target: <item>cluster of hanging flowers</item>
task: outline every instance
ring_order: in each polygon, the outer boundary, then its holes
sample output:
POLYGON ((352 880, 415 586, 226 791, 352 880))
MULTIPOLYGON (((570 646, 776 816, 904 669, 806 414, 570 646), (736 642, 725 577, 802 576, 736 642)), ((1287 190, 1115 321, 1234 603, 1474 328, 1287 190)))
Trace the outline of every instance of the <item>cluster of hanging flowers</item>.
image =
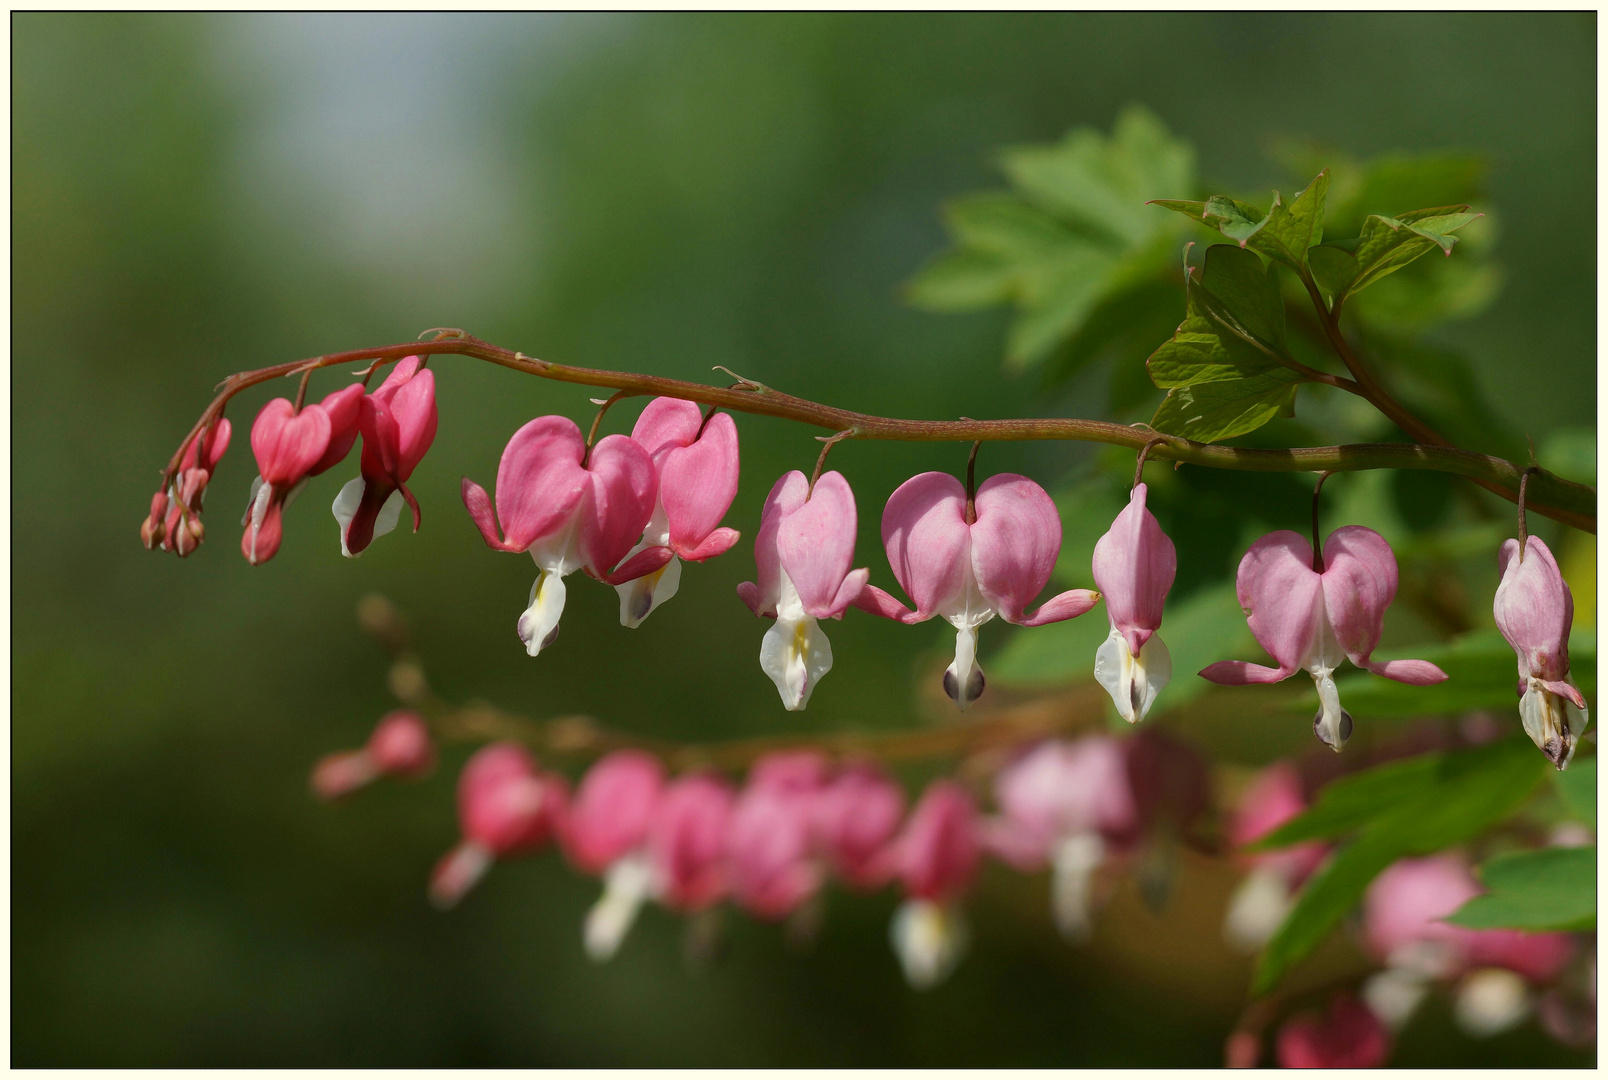
MULTIPOLYGON (((1148 508, 1142 451, 1129 502, 1094 548, 1090 573, 1099 590, 1069 589, 1028 610, 1049 582, 1063 540, 1059 513, 1045 489, 1027 477, 1002 473, 975 484, 975 448, 965 484, 944 472, 925 472, 901 484, 883 508, 881 534, 891 573, 914 606, 872 583, 870 569, 853 567, 858 518, 853 490, 840 472, 789 472, 776 481, 764 505, 754 545, 756 579, 737 588, 752 613, 774 621, 760 642, 760 665, 788 710, 802 710, 835 661, 820 619, 841 619, 850 607, 911 624, 941 616, 956 628, 955 657, 942 676, 945 691, 963 711, 987 686, 978 655, 978 628, 996 617, 1027 628, 1077 618, 1104 600, 1111 633, 1093 657, 1095 677, 1130 724, 1143 720, 1172 676, 1171 656, 1158 633, 1177 565, 1174 546, 1148 508)), ((565 578, 578 571, 617 590, 622 625, 635 628, 679 589, 683 562, 700 563, 732 549, 740 534, 721 524, 738 490, 738 431, 730 415, 662 396, 644 408, 630 435, 587 438, 568 417, 539 416, 516 431, 501 455, 493 494, 464 477, 462 500, 489 548, 530 554, 538 573, 515 629, 531 657, 555 642, 567 599, 565 578)), ((1304 669, 1314 680, 1320 704, 1312 726, 1318 739, 1338 752, 1354 729, 1333 677, 1343 662, 1399 682, 1427 686, 1448 676, 1427 660, 1372 660, 1397 588, 1397 561, 1386 539, 1362 525, 1343 525, 1319 543, 1315 511, 1313 537, 1277 530, 1252 544, 1239 565, 1235 589, 1255 638, 1278 666, 1229 659, 1210 664, 1200 676, 1227 685, 1274 683, 1304 669)), ((359 475, 342 487, 332 506, 342 554, 354 558, 396 525, 406 504, 417 531, 423 515, 406 483, 435 438, 437 423, 434 378, 421 357, 409 356, 371 393, 364 379, 309 405, 276 397, 260 409, 249 437, 258 468, 243 517, 242 553, 255 565, 271 559, 281 545, 284 512, 312 477, 339 465, 362 437, 359 475)), ((1551 553, 1541 539, 1523 536, 1502 545, 1495 622, 1518 656, 1521 719, 1526 733, 1558 768, 1565 768, 1588 721, 1586 701, 1569 675, 1568 644, 1573 600, 1551 553)), ((201 497, 230 440, 230 422, 218 417, 193 435, 140 530, 145 545, 188 555, 202 542, 201 497)))

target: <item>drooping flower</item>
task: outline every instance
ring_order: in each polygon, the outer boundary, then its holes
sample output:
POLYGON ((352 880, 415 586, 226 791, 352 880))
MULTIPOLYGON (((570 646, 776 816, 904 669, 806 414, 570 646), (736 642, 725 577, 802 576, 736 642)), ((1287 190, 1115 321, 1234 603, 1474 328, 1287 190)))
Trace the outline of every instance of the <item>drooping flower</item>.
POLYGON ((1060 549, 1062 530, 1058 513, 1048 494, 1028 477, 1001 473, 983 482, 969 506, 965 485, 945 472, 926 472, 906 481, 890 496, 882 520, 882 536, 893 574, 916 605, 913 611, 879 587, 867 586, 853 601, 864 610, 912 624, 940 615, 957 629, 955 659, 944 674, 944 689, 962 710, 980 695, 986 682, 976 659, 977 629, 997 615, 1016 625, 1036 626, 1071 618, 1090 610, 1099 594, 1078 588, 1053 596, 1030 615, 1025 608, 1047 584, 1060 549))
POLYGON ((186 448, 173 482, 153 496, 149 514, 141 529, 142 541, 148 549, 172 550, 183 557, 195 550, 204 535, 200 517, 203 492, 230 442, 232 426, 228 418, 220 418, 197 435, 186 448))
MULTIPOLYGON (((365 390, 361 384, 353 384, 328 395, 317 404, 304 407, 302 414, 321 410, 329 419, 329 436, 323 453, 288 489, 265 480, 261 471, 252 481, 242 525, 247 530, 242 546, 249 560, 256 562, 265 561, 276 551, 282 537, 282 513, 297 497, 310 477, 318 475, 345 459, 358 435, 360 412, 365 390)), ((284 409, 279 409, 278 413, 267 418, 271 426, 284 420, 284 409)), ((258 433, 254 425, 253 448, 257 447, 258 433)), ((281 430, 276 437, 282 440, 287 435, 281 430)), ((273 432, 267 432, 263 438, 274 438, 273 432)), ((259 414, 258 423, 264 422, 264 414, 259 414)))
POLYGON ((412 512, 415 532, 421 523, 420 508, 406 483, 435 438, 438 420, 433 373, 424 367, 420 356, 401 359, 381 386, 360 400, 358 426, 363 438, 359 476, 342 487, 331 508, 339 524, 343 556, 354 557, 361 554, 376 537, 395 529, 404 500, 412 512))
MULTIPOLYGON (((1315 841, 1273 851, 1240 854, 1237 860, 1250 869, 1231 899, 1223 928, 1229 943, 1248 952, 1261 948, 1272 936, 1290 910, 1295 892, 1328 855, 1329 847, 1315 841)), ((1303 812, 1307 806, 1299 774, 1291 764, 1280 761, 1263 770, 1241 796, 1229 823, 1227 840, 1238 850, 1260 839, 1303 812)))
POLYGON ((267 403, 258 414, 251 431, 251 446, 258 465, 260 479, 253 491, 243 524, 242 551, 249 563, 257 565, 273 557, 282 541, 282 509, 289 496, 323 457, 328 448, 332 431, 331 416, 316 404, 298 410, 287 398, 275 398, 267 403))
POLYGON ((821 618, 839 618, 865 587, 870 570, 851 568, 857 525, 855 501, 847 481, 835 470, 819 477, 812 494, 806 477, 795 469, 779 479, 766 499, 755 547, 758 581, 739 584, 737 593, 755 615, 777 620, 764 636, 760 656, 762 669, 772 678, 788 711, 803 710, 820 679, 831 669, 833 659, 830 643, 816 621, 821 618))
POLYGON ((785 918, 816 892, 822 882, 822 868, 812 843, 814 804, 827 780, 828 764, 821 755, 809 752, 772 754, 758 760, 749 772, 748 782, 736 800, 727 827, 726 856, 733 899, 747 911, 765 920, 785 918))
POLYGON ((1373 1068, 1381 1066, 1388 1057, 1391 1049, 1389 1033, 1383 1024, 1365 1004, 1348 995, 1340 995, 1332 999, 1324 1015, 1302 1014, 1286 1022, 1279 1032, 1276 1043, 1278 1063, 1282 1068, 1373 1068))
POLYGON ((735 798, 730 784, 714 775, 694 773, 679 778, 668 786, 647 834, 647 848, 653 892, 660 903, 674 911, 692 913, 704 910, 725 896, 730 888, 724 860, 726 836, 735 798))
POLYGON ((1568 639, 1572 623, 1574 600, 1550 550, 1540 538, 1531 536, 1523 547, 1514 538, 1503 542, 1499 556, 1500 582, 1495 593, 1494 612, 1498 628, 1517 654, 1521 718, 1525 732, 1557 768, 1563 769, 1571 759, 1579 736, 1590 721, 1585 698, 1570 677, 1568 639))
POLYGON ((1277 669, 1241 661, 1220 661, 1199 672, 1203 678, 1225 685, 1276 683, 1305 668, 1312 675, 1322 703, 1313 723, 1318 738, 1337 752, 1350 735, 1354 721, 1342 708, 1332 673, 1348 656, 1355 666, 1403 683, 1426 686, 1446 680, 1447 674, 1430 662, 1419 660, 1374 661, 1369 658, 1381 635, 1384 615, 1397 590, 1397 566, 1389 545, 1377 532, 1361 526, 1344 526, 1331 533, 1317 559, 1307 539, 1289 530, 1274 531, 1253 544, 1239 565, 1236 584, 1238 598, 1257 642, 1279 663, 1277 669))
POLYGON ((1130 784, 1124 742, 1106 736, 1088 736, 1072 742, 1045 741, 1001 770, 995 778, 995 794, 1002 816, 986 822, 984 833, 989 850, 1020 870, 1035 870, 1049 863, 1052 867, 1052 908, 1059 931, 1071 941, 1086 941, 1092 930, 1091 898, 1094 875, 1112 848, 1128 847, 1138 835, 1139 813, 1130 784))
POLYGON ((641 539, 627 555, 627 560, 650 548, 664 548, 672 552, 667 562, 656 570, 616 586, 620 596, 622 626, 635 627, 678 590, 682 560, 698 563, 723 553, 739 540, 739 532, 719 525, 736 494, 739 475, 737 426, 727 413, 715 413, 706 424, 696 403, 662 396, 649 403, 634 426, 631 437, 651 456, 659 479, 658 499, 641 539))
POLYGON ((662 567, 671 553, 665 548, 647 549, 619 566, 648 521, 655 504, 658 483, 651 458, 634 440, 622 435, 608 435, 589 450, 576 424, 562 416, 543 416, 520 427, 504 449, 499 465, 495 505, 484 489, 465 477, 462 482, 463 501, 489 547, 501 551, 529 553, 540 570, 527 607, 517 622, 518 634, 533 658, 556 638, 567 592, 562 578, 577 570, 613 585, 662 567))
POLYGON ((396 710, 381 718, 363 748, 329 754, 315 765, 311 778, 311 788, 322 799, 334 799, 350 793, 385 775, 413 778, 429 775, 437 758, 427 725, 418 714, 408 710, 396 710))
POLYGON ((1175 547, 1146 507, 1147 485, 1141 482, 1134 485, 1129 502, 1095 546, 1092 564, 1094 582, 1104 600, 1112 632, 1096 653, 1095 676, 1111 697, 1120 715, 1131 724, 1143 719, 1172 674, 1171 653, 1156 633, 1162 622, 1164 601, 1177 573, 1175 547))
POLYGON ((650 826, 661 804, 666 784, 665 770, 656 757, 640 751, 627 749, 613 752, 595 762, 582 780, 571 804, 563 837, 565 850, 572 863, 583 872, 604 876, 604 893, 588 912, 582 938, 588 955, 599 962, 613 956, 630 928, 643 901, 652 897, 652 873, 645 847, 650 826))
POLYGON ((556 774, 541 772, 532 756, 518 744, 504 742, 485 745, 467 761, 458 782, 458 811, 463 840, 440 860, 431 875, 429 893, 436 906, 447 908, 455 905, 497 860, 534 851, 546 843, 555 832, 561 830, 568 794, 566 781, 556 774))
POLYGON ((862 762, 843 768, 814 799, 814 841, 833 874, 849 888, 864 891, 878 889, 890 880, 896 869, 890 846, 899 829, 905 806, 904 791, 879 766, 862 762))
POLYGON ((942 779, 931 782, 917 803, 895 845, 896 867, 907 897, 895 914, 889 936, 908 983, 915 989, 929 989, 947 978, 966 950, 969 934, 958 902, 975 877, 981 857, 978 816, 972 798, 954 781, 942 779))

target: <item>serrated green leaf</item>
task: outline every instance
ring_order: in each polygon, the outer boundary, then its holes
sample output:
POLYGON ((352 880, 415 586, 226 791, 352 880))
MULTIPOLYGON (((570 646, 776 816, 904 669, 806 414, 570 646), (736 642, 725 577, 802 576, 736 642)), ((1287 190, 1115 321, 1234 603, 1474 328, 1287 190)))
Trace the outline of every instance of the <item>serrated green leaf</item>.
POLYGON ((959 249, 941 255, 922 270, 906 285, 905 298, 912 305, 930 311, 970 311, 1006 303, 1011 299, 1017 275, 1015 267, 1003 257, 965 249, 959 249))
MULTIPOLYGON (((1258 233, 1269 217, 1254 206, 1225 196, 1212 196, 1204 204, 1203 217, 1204 223, 1217 228, 1224 235, 1234 239, 1243 247, 1258 233)), ((1275 193, 1275 202, 1279 199, 1275 193)))
POLYGON ((1155 199, 1150 201, 1150 204, 1180 213, 1201 224, 1207 224, 1205 217, 1205 201, 1155 199))
POLYGON ((945 221, 953 235, 966 247, 981 252, 1016 259, 1054 259, 1067 244, 1083 245, 1088 242, 1050 215, 1014 195, 1001 192, 969 196, 951 201, 945 208, 945 221))
POLYGON ((1265 214, 1256 207, 1225 196, 1213 196, 1203 202, 1172 200, 1156 200, 1155 205, 1180 213, 1210 227, 1216 228, 1243 248, 1253 249, 1300 272, 1306 267, 1308 249, 1322 240, 1324 203, 1329 181, 1328 171, 1324 170, 1286 206, 1278 192, 1274 192, 1272 205, 1265 214))
POLYGON ((1369 285, 1437 248, 1449 255, 1457 240, 1453 232, 1479 216, 1460 212, 1467 209, 1447 207, 1411 212, 1396 219, 1372 214, 1365 222, 1354 253, 1357 265, 1356 275, 1340 293, 1347 296, 1357 293, 1369 285))
POLYGON ((1235 437, 1256 430, 1287 411, 1293 403, 1296 387, 1303 381, 1301 376, 1285 368, 1274 368, 1263 373, 1243 378, 1172 388, 1152 419, 1151 425, 1159 431, 1203 442, 1212 442, 1235 437))
POLYGON ((1264 356, 1233 337, 1225 341, 1218 334, 1216 324, 1204 316, 1192 316, 1181 323, 1172 338, 1157 349, 1145 362, 1153 385, 1163 389, 1244 378, 1248 374, 1260 373, 1275 365, 1264 356))
POLYGON ((1596 800, 1597 760, 1593 758, 1573 763, 1569 768, 1554 774, 1554 782, 1572 812, 1583 821, 1595 827, 1596 821, 1596 800))
POLYGON ((1286 355, 1285 311, 1275 272, 1254 253, 1231 245, 1213 245, 1206 252, 1199 285, 1193 288, 1191 301, 1196 309, 1270 357, 1286 355))
MULTIPOLYGON (((1305 887, 1293 908, 1260 957, 1254 981, 1254 993, 1266 993, 1293 966, 1318 945, 1361 898, 1372 879, 1399 857, 1428 854, 1473 838, 1508 815, 1532 795, 1549 765, 1522 736, 1447 755, 1431 755, 1433 768, 1394 763, 1367 771, 1391 770, 1387 781, 1373 781, 1374 807, 1369 815, 1354 786, 1343 801, 1358 832, 1305 887), (1414 768, 1423 769, 1412 786, 1404 782, 1414 768)), ((1278 831, 1299 836, 1299 817, 1278 831)), ((1349 783, 1366 785, 1361 773, 1349 783)), ((1323 796, 1308 813, 1317 814, 1323 796)), ((1319 835, 1334 836, 1338 833, 1327 829, 1319 835)), ((1342 816, 1331 810, 1331 822, 1342 816)))
POLYGON ((1595 929, 1597 847, 1552 848, 1504 854, 1481 865, 1477 873, 1490 892, 1471 899, 1444 921, 1473 929, 1508 928, 1530 931, 1586 930, 1595 929))
POLYGON ((1012 370, 1021 370, 1040 360, 1076 330, 1092 309, 1107 294, 1108 278, 1116 261, 1107 251, 1089 246, 1066 248, 1057 263, 1023 267, 1019 281, 1020 296, 1026 303, 1007 334, 1006 363, 1012 370))

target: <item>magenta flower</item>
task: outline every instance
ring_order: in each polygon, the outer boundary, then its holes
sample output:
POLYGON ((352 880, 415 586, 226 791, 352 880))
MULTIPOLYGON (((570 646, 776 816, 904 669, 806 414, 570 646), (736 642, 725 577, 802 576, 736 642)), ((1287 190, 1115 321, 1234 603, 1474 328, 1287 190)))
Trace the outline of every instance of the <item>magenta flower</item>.
POLYGON ((429 890, 432 901, 442 908, 453 906, 472 888, 496 860, 532 851, 542 846, 562 826, 568 789, 562 776, 539 772, 535 760, 518 744, 504 742, 485 745, 468 760, 458 780, 458 805, 462 842, 442 858, 432 873, 429 890))
POLYGON ((1062 528, 1054 503, 1039 485, 1017 474, 999 474, 981 484, 970 508, 964 484, 944 472, 927 472, 907 480, 890 496, 882 520, 882 538, 895 577, 916 605, 914 612, 882 589, 868 585, 854 603, 866 611, 912 624, 941 615, 957 629, 955 659, 944 674, 944 689, 963 711, 982 692, 986 681, 976 659, 977 628, 997 615, 1016 625, 1036 626, 1071 618, 1090 610, 1099 594, 1078 588, 1056 595, 1030 615, 1024 610, 1048 582, 1060 549, 1062 528))
POLYGON ((423 361, 417 355, 401 359, 381 386, 359 401, 358 427, 363 437, 359 476, 342 487, 331 508, 339 524, 343 556, 354 557, 361 554, 376 537, 396 528, 404 500, 412 512, 415 532, 421 523, 420 507, 406 483, 435 438, 438 421, 433 373, 422 367, 423 361))
POLYGON ((282 509, 289 498, 326 454, 332 433, 331 417, 318 405, 307 406, 298 412, 292 402, 284 398, 275 398, 264 405, 257 416, 251 431, 251 443, 259 471, 243 524, 242 551, 249 563, 257 565, 273 557, 282 541, 282 509))
POLYGON ((1391 1049, 1390 1036, 1383 1023, 1367 1006, 1348 995, 1339 995, 1331 1001, 1325 1015, 1302 1014, 1286 1022, 1278 1033, 1276 1045, 1278 1063, 1281 1068, 1373 1068, 1381 1066, 1388 1057, 1391 1049))
POLYGON ((732 895, 736 902, 753 914, 770 921, 785 917, 816 892, 822 883, 822 869, 812 845, 813 806, 827 780, 828 764, 819 754, 804 752, 768 755, 756 762, 727 822, 726 856, 732 895))
POLYGON ((516 628, 530 656, 536 656, 555 639, 567 595, 563 577, 582 568, 590 576, 613 585, 662 566, 671 553, 665 548, 648 549, 617 568, 645 527, 655 505, 658 483, 651 458, 636 442, 623 435, 608 435, 589 450, 576 424, 562 416, 542 416, 522 426, 507 443, 498 467, 496 507, 483 488, 466 478, 462 482, 463 501, 489 547, 500 551, 529 552, 540 571, 516 628))
MULTIPOLYGON (((1239 855, 1238 860, 1250 869, 1231 899, 1223 928, 1228 942, 1248 952, 1261 948, 1273 936, 1293 905, 1294 893, 1327 857, 1329 845, 1314 841, 1275 851, 1239 855)), ((1229 822, 1227 840, 1236 850, 1259 840, 1307 809, 1299 774, 1291 764, 1280 761, 1263 770, 1241 796, 1229 822)))
POLYGON ((1052 907, 1058 929, 1067 940, 1086 941, 1092 930, 1091 898, 1095 872, 1105 861, 1110 849, 1126 847, 1136 838, 1141 816, 1130 784, 1125 743, 1105 736, 1088 736, 1072 742, 1045 741, 1001 770, 995 778, 995 794, 1002 816, 985 821, 985 842, 990 851, 1018 869, 1033 870, 1052 864, 1052 907))
POLYGON ((1092 564, 1094 582, 1105 602, 1112 633, 1096 652, 1095 677, 1111 696, 1120 715, 1131 724, 1144 718, 1162 688, 1170 681, 1172 670, 1170 653, 1156 633, 1162 622, 1164 600, 1176 575, 1176 553, 1172 541, 1164 534, 1154 516, 1146 509, 1147 485, 1138 482, 1132 490, 1129 502, 1095 546, 1092 564))
POLYGON ((200 518, 203 492, 229 444, 232 431, 231 421, 222 417, 189 442, 173 481, 166 490, 157 492, 153 497, 149 515, 141 530, 142 541, 149 550, 159 546, 185 557, 197 548, 204 534, 200 518))
POLYGON ((678 590, 682 559, 698 563, 723 553, 740 539, 738 531, 719 526, 736 493, 740 474, 736 424, 727 413, 715 413, 706 424, 696 403, 661 396, 648 403, 630 435, 652 458, 659 480, 658 499, 641 539, 626 557, 630 559, 651 548, 668 549, 669 559, 656 570, 616 586, 621 599, 621 624, 633 628, 678 590))
POLYGON ((1504 542, 1499 553, 1500 582, 1495 594, 1494 613, 1498 628, 1517 654, 1521 718, 1525 732, 1556 767, 1563 770, 1573 755, 1578 737, 1590 721, 1586 700, 1570 678, 1568 639, 1573 619, 1573 597, 1547 545, 1532 535, 1523 547, 1514 538, 1504 542))
POLYGON ((582 937, 589 957, 601 961, 612 957, 632 925, 642 902, 651 897, 652 874, 645 847, 649 830, 662 802, 666 784, 665 770, 656 758, 639 750, 618 750, 598 760, 582 779, 570 807, 562 841, 570 861, 582 872, 604 876, 604 893, 588 912, 582 937))
POLYGON ((407 710, 395 710, 383 717, 373 731, 365 746, 357 750, 336 752, 325 756, 315 765, 311 778, 311 787, 317 796, 327 800, 342 797, 386 775, 412 779, 428 775, 434 768, 436 755, 427 724, 418 714, 407 710))
POLYGON ((976 808, 966 790, 952 780, 942 779, 931 782, 915 806, 894 849, 897 871, 908 897, 896 912, 889 935, 910 986, 928 990, 948 977, 965 951, 969 935, 957 902, 974 880, 981 858, 980 829, 976 808))
POLYGON ((669 909, 693 913, 705 909, 726 895, 729 887, 724 861, 725 843, 734 801, 732 787, 724 780, 708 774, 693 774, 676 779, 667 789, 647 834, 647 853, 651 869, 653 895, 669 909))
POLYGON ((814 801, 814 842, 835 875, 848 887, 858 890, 874 890, 889 882, 896 869, 890 848, 903 816, 906 801, 902 790, 877 764, 865 763, 844 767, 814 801))
POLYGON ((756 615, 777 620, 764 636, 760 656, 762 669, 772 678, 788 711, 802 711, 819 681, 832 667, 831 645, 816 621, 821 618, 839 618, 865 587, 870 571, 851 568, 857 527, 855 500, 847 481, 835 470, 820 477, 811 494, 808 479, 795 469, 779 479, 766 499, 755 547, 758 581, 739 584, 738 595, 756 615))
POLYGON ((1199 672, 1202 677, 1224 685, 1276 683, 1303 669, 1313 676, 1322 703, 1313 725, 1318 738, 1337 752, 1352 733, 1353 719, 1341 707, 1332 672, 1348 657, 1355 666, 1409 685, 1427 685, 1444 681, 1448 676, 1434 664, 1421 660, 1373 661, 1369 658, 1381 635, 1384 615, 1397 590, 1397 566, 1389 545, 1377 532, 1361 526, 1343 526, 1330 534, 1317 558, 1305 537, 1287 530, 1272 532, 1252 545, 1239 566, 1236 585, 1238 598, 1257 642, 1279 663, 1277 669, 1240 661, 1220 661, 1199 672))

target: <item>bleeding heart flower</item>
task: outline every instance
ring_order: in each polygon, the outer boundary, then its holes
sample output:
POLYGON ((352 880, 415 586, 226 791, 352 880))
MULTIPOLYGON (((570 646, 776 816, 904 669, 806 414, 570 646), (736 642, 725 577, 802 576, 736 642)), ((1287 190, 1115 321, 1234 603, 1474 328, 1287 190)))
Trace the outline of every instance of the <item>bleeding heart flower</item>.
POLYGON ((147 549, 173 550, 182 557, 195 550, 204 534, 200 519, 202 496, 205 488, 229 444, 232 431, 231 421, 221 417, 190 442, 181 459, 180 466, 168 488, 153 495, 149 514, 141 529, 141 538, 147 549))
POLYGON ((554 833, 562 831, 568 793, 565 779, 555 774, 539 772, 534 758, 520 745, 506 742, 485 745, 470 758, 459 777, 458 805, 463 841, 439 861, 430 878, 430 897, 439 906, 445 908, 455 905, 497 860, 539 849, 554 833))
POLYGON ((654 896, 669 909, 692 913, 709 907, 727 894, 729 886, 724 861, 726 837, 735 797, 729 783, 709 774, 691 774, 678 779, 668 787, 648 832, 647 850, 654 896))
POLYGON ((726 552, 740 537, 736 530, 719 526, 736 493, 740 474, 736 423, 725 413, 714 413, 706 423, 696 403, 661 396, 648 403, 630 436, 652 457, 659 481, 657 504, 638 544, 627 555, 628 560, 651 548, 667 548, 672 554, 661 568, 616 586, 620 596, 622 626, 635 627, 678 590, 682 560, 700 562, 726 552))
POLYGON ((939 984, 951 973, 966 949, 969 934, 958 902, 975 877, 980 860, 979 824, 975 805, 964 789, 951 780, 940 779, 930 783, 912 812, 894 849, 897 871, 908 897, 895 914, 889 936, 909 984, 916 989, 927 989, 939 984))
POLYGON ((625 559, 653 512, 658 483, 652 460, 636 442, 623 435, 607 435, 588 451, 577 425, 563 416, 541 416, 518 429, 505 448, 498 468, 496 507, 483 488, 464 477, 461 497, 489 547, 508 552, 528 551, 540 570, 531 592, 529 605, 517 622, 519 636, 533 658, 555 640, 566 597, 565 576, 579 569, 608 584, 618 584, 662 567, 671 554, 667 548, 654 548, 625 559))
POLYGON ((980 695, 986 682, 976 659, 977 628, 997 615, 1017 625, 1036 626, 1072 618, 1089 610, 1099 598, 1094 591, 1075 589, 1054 596, 1030 615, 1024 610, 1048 582, 1061 546, 1062 528, 1053 501, 1037 483, 1016 474, 1001 474, 984 481, 969 504, 965 486, 947 473, 925 472, 905 482, 890 496, 882 520, 882 536, 893 574, 917 606, 912 611, 882 589, 868 585, 853 601, 861 609, 912 624, 940 615, 957 629, 955 659, 944 674, 943 688, 962 710, 980 695))
POLYGON ((383 776, 390 775, 411 779, 428 775, 433 769, 436 757, 426 722, 416 713, 406 710, 396 710, 381 718, 363 749, 328 754, 315 765, 311 778, 311 787, 317 796, 324 799, 334 799, 350 793, 383 776))
POLYGON ((1286 1022, 1278 1034, 1276 1047, 1279 1066, 1285 1068, 1372 1068, 1381 1066, 1390 1054, 1391 1046, 1389 1034, 1384 1025, 1367 1006, 1347 994, 1333 998, 1325 1015, 1302 1014, 1286 1022))
POLYGON ((879 888, 890 880, 897 868, 890 845, 898 831, 905 807, 904 791, 879 767, 869 762, 847 766, 814 799, 814 842, 835 875, 850 888, 865 891, 879 888))
POLYGON ((1357 667, 1409 685, 1430 685, 1448 678, 1435 664, 1419 660, 1373 661, 1369 658, 1381 635, 1384 615, 1397 590, 1397 566, 1389 545, 1377 532, 1360 526, 1346 526, 1331 532, 1317 558, 1305 537, 1287 530, 1270 533, 1253 544, 1238 567, 1237 595, 1256 640, 1280 665, 1275 668, 1239 661, 1220 661, 1199 672, 1207 680, 1226 685, 1274 683, 1305 668, 1315 680, 1321 704, 1313 726, 1319 739, 1338 752, 1354 728, 1351 716, 1342 709, 1332 674, 1347 656, 1357 667))
POLYGON ((762 669, 772 678, 788 711, 802 711, 819 680, 831 669, 831 645, 818 626, 818 618, 839 618, 867 584, 868 569, 850 569, 858 524, 853 494, 845 479, 835 470, 820 477, 811 495, 809 482, 801 472, 791 471, 779 479, 767 497, 755 546, 758 583, 740 583, 737 592, 755 615, 777 619, 775 625, 764 636, 760 657, 762 669))
POLYGON ((275 398, 264 406, 253 424, 251 442, 259 473, 247 510, 241 550, 250 563, 257 565, 273 557, 282 541, 282 509, 289 498, 324 456, 328 448, 332 431, 331 418, 319 405, 310 405, 299 411, 287 398, 275 398))
POLYGON ((1517 654, 1521 718, 1525 732, 1559 770, 1571 760, 1579 736, 1590 722, 1585 698, 1570 678, 1568 643, 1573 613, 1572 595, 1549 549, 1541 539, 1530 536, 1522 548, 1518 540, 1505 540, 1499 555, 1500 582, 1495 594, 1494 613, 1498 628, 1517 654))
POLYGON ((758 917, 774 921, 785 917, 816 892, 822 883, 822 868, 812 845, 814 806, 826 782, 829 765, 819 754, 803 752, 768 755, 755 763, 729 818, 726 842, 726 857, 732 894, 737 903, 758 917))
POLYGON ((563 839, 566 852, 577 869, 604 877, 604 893, 588 912, 582 937, 589 956, 601 962, 612 957, 632 925, 642 902, 652 896, 652 872, 645 848, 648 832, 662 802, 666 784, 665 769, 654 756, 630 749, 612 752, 595 763, 584 777, 571 804, 563 839))
POLYGON ((421 524, 419 504, 405 483, 433 442, 438 423, 433 372, 422 368, 423 361, 418 355, 403 358, 380 387, 359 401, 358 428, 363 437, 359 476, 342 487, 331 508, 339 524, 343 556, 354 557, 362 553, 376 537, 395 529, 404 500, 412 512, 415 532, 421 524))
POLYGON ((1094 581, 1105 601, 1112 632, 1096 653, 1095 676, 1111 697, 1120 715, 1131 724, 1144 718, 1162 688, 1169 682, 1172 670, 1171 655, 1157 633, 1162 621, 1164 601, 1176 575, 1176 553, 1172 541, 1164 534, 1154 516, 1146 509, 1147 485, 1138 482, 1132 490, 1129 502, 1095 546, 1092 565, 1094 581))

